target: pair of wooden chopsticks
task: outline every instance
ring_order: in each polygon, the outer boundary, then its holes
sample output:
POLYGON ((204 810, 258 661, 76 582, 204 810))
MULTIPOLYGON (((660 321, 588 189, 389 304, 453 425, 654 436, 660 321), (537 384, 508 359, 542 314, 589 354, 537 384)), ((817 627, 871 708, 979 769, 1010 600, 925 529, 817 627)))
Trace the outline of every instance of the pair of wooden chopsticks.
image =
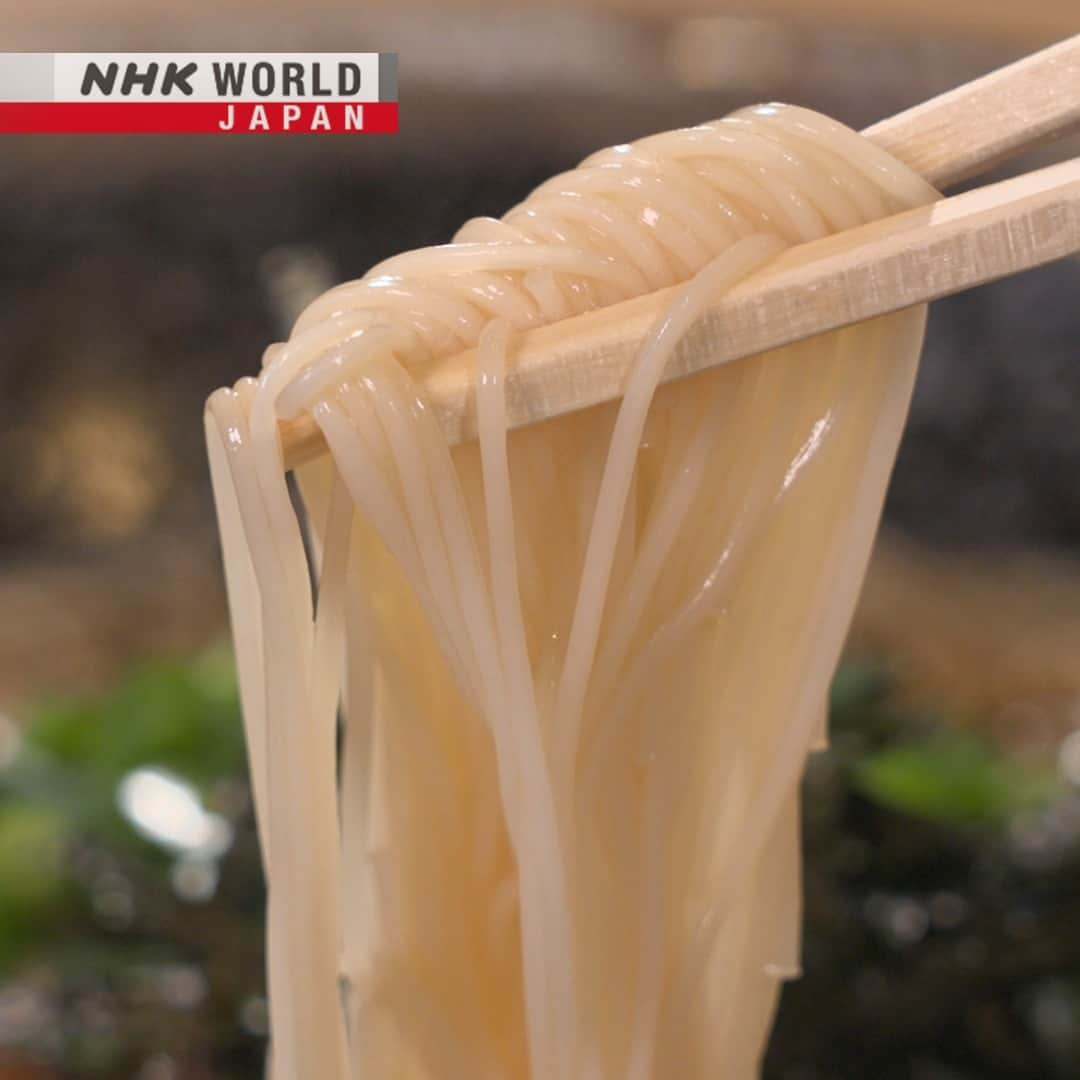
MULTIPOLYGON (((735 288, 687 333, 664 376, 670 379, 983 284, 1080 251, 1080 157, 791 249, 735 288)), ((976 174, 1015 155, 1080 128, 1080 34, 868 128, 862 133, 941 189, 976 174)), ((521 334, 515 342, 506 378, 508 425, 514 428, 618 398, 641 341, 676 290, 665 289, 521 334)), ((440 362, 423 377, 424 392, 452 445, 476 437, 471 391, 476 369, 475 349, 440 362)), ((281 425, 286 466, 290 468, 326 450, 319 430, 307 417, 281 425)))

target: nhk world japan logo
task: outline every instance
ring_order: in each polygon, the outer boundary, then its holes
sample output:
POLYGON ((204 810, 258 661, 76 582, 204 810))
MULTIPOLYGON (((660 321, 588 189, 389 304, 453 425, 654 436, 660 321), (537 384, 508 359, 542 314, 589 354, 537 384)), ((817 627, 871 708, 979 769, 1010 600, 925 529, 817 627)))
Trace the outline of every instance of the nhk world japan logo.
POLYGON ((106 53, 0 53, 0 133, 390 133, 398 130, 397 54, 388 53, 314 54, 106 53))

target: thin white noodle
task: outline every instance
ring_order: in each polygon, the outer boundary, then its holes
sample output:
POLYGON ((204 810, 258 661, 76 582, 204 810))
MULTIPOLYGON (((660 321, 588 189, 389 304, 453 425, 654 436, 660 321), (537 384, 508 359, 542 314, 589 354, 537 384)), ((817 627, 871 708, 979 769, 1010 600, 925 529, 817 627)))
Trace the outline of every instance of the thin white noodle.
POLYGON ((274 1080, 402 1075, 584 1080, 753 1075, 775 1006, 777 982, 799 969, 797 783, 808 749, 823 742, 822 704, 868 555, 913 378, 923 316, 914 311, 658 389, 663 370, 684 332, 718 295, 786 247, 935 197, 928 185, 845 127, 805 110, 770 106, 593 154, 579 169, 551 179, 501 220, 474 218, 449 245, 396 256, 312 303, 285 344, 267 349, 262 376, 212 397, 206 419, 269 898, 268 949, 274 1080), (619 403, 508 435, 505 396, 512 333, 684 280, 688 283, 646 341, 619 403), (478 345, 477 447, 448 448, 412 377, 424 364, 478 345), (284 482, 277 421, 309 413, 323 430, 331 460, 303 471, 319 581, 314 603, 299 526, 284 482), (346 710, 340 778, 334 725, 339 696, 346 710))

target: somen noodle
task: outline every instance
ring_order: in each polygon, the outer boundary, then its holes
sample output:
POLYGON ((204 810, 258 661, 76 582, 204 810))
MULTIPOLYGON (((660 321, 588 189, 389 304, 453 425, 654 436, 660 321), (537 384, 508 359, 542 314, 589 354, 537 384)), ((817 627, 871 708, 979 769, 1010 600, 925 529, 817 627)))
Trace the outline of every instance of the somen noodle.
POLYGON ((799 973, 800 901, 798 785, 808 751, 824 742, 824 702, 865 567, 910 396, 925 315, 913 309, 658 387, 665 364, 686 328, 717 296, 788 247, 936 198, 921 178, 845 127, 801 108, 767 106, 603 151, 543 185, 502 219, 469 220, 451 244, 399 255, 313 302, 286 341, 267 350, 262 373, 210 398, 207 426, 268 894, 268 963, 274 1080, 517 1080, 752 1078, 757 1072, 781 981, 799 973), (685 281, 641 350, 621 400, 508 433, 503 382, 518 331, 685 281), (476 442, 450 447, 421 391, 424 366, 477 345, 476 442), (330 454, 297 470, 307 526, 300 524, 286 481, 278 421, 307 413, 322 429, 330 454))

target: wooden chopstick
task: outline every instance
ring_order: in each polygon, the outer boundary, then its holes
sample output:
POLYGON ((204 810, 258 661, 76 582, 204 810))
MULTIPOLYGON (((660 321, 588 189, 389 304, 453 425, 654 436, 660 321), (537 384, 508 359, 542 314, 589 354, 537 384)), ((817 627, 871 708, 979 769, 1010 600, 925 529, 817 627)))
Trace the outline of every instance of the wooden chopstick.
MULTIPOLYGON (((1080 158, 976 190, 790 250, 725 296, 684 338, 664 377, 675 378, 1010 275, 1080 251, 1080 158)), ((863 133, 942 187, 1080 126, 1080 34, 871 127, 863 133)), ((515 428, 617 398, 642 339, 677 291, 677 286, 517 335, 506 377, 508 425, 515 428)), ((423 390, 451 445, 476 437, 471 400, 476 367, 475 349, 437 363, 422 375, 423 390)), ((326 450, 319 428, 306 416, 280 425, 286 466, 290 469, 326 450)))
POLYGON ((941 189, 979 174, 1016 155, 1039 146, 1080 128, 1080 33, 864 129, 863 134, 941 189))

